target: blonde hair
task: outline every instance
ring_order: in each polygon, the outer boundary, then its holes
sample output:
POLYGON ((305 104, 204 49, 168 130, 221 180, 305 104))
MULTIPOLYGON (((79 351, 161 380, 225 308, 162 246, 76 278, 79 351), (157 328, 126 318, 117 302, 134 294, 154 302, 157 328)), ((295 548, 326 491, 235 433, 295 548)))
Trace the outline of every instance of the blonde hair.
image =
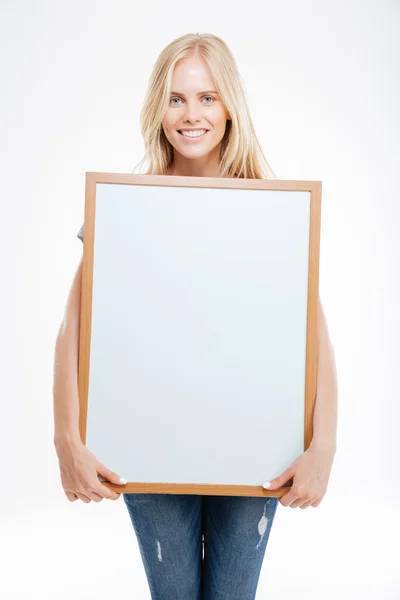
POLYGON ((218 36, 211 34, 189 33, 174 40, 165 47, 158 57, 151 73, 140 117, 140 125, 145 147, 145 154, 141 161, 135 166, 133 172, 147 161, 148 165, 145 174, 167 174, 173 159, 173 147, 167 139, 162 127, 162 120, 167 109, 171 91, 173 71, 178 61, 197 54, 201 56, 212 73, 216 88, 231 119, 227 121, 225 134, 221 142, 220 165, 220 177, 226 177, 272 179, 277 179, 262 151, 255 132, 249 110, 241 77, 232 53, 226 43, 218 36))

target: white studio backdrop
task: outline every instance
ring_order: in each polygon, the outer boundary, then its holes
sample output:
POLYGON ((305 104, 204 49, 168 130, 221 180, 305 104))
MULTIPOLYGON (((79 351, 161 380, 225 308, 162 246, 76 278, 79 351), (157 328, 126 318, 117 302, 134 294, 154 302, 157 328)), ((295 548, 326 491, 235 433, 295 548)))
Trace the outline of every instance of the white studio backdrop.
POLYGON ((396 1, 276 2, 215 2, 211 8, 198 5, 177 6, 159 1, 138 5, 132 1, 15 1, 0 4, 1 74, 2 87, 0 116, 2 257, 1 336, 2 393, 0 526, 1 596, 6 599, 107 598, 114 591, 145 600, 150 598, 135 535, 122 497, 116 502, 70 503, 63 492, 53 443, 52 376, 55 340, 69 290, 83 247, 76 234, 84 218, 85 171, 130 172, 144 154, 138 119, 150 71, 161 49, 176 37, 189 32, 212 32, 222 37, 234 53, 245 84, 255 128, 267 158, 280 179, 322 180, 320 294, 336 356, 339 387, 338 446, 327 494, 318 509, 295 510, 279 505, 265 556, 257 598, 337 598, 397 600, 400 596, 400 575, 396 567, 397 540, 400 536, 398 459, 400 455, 398 362, 399 317, 398 260, 400 255, 399 160, 399 113, 400 3, 396 1))

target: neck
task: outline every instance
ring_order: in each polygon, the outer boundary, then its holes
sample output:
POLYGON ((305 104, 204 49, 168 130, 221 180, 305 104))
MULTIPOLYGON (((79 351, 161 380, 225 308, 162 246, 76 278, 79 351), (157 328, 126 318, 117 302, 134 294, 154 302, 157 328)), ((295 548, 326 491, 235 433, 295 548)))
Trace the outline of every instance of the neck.
POLYGON ((220 177, 219 150, 211 158, 210 155, 205 156, 198 159, 189 159, 175 152, 173 161, 168 170, 167 175, 200 177, 220 177))

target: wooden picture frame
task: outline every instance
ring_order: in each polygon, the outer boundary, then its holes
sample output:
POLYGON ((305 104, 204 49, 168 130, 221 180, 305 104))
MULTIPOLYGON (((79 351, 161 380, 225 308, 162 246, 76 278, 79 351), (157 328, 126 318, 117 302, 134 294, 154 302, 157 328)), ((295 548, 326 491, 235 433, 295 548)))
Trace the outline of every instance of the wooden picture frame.
POLYGON ((122 486, 100 479, 108 488, 125 493, 158 493, 280 497, 288 492, 286 486, 273 491, 262 489, 262 483, 279 475, 311 443, 317 379, 317 331, 321 202, 321 181, 188 177, 86 172, 86 183, 78 377, 80 438, 107 467, 127 478, 126 470, 143 475, 122 486), (185 473, 185 479, 171 480, 178 473, 185 473))

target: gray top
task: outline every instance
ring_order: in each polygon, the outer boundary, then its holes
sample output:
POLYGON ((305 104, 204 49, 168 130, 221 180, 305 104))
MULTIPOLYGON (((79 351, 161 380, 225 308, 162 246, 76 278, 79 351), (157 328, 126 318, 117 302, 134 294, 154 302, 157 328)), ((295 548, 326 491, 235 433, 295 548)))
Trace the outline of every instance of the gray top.
POLYGON ((83 223, 79 230, 77 234, 77 236, 82 242, 84 241, 83 237, 84 231, 84 225, 83 223))

